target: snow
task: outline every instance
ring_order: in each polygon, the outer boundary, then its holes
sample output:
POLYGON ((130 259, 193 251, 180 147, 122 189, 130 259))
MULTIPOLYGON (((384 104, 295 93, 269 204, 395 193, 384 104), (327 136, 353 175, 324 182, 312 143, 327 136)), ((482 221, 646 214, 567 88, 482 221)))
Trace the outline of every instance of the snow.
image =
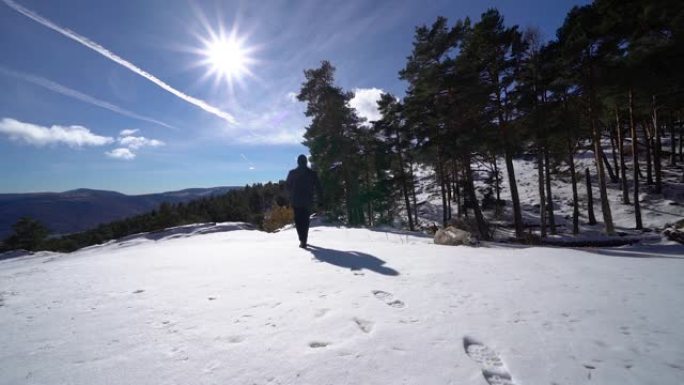
MULTIPOLYGON (((642 218, 644 227, 661 229, 669 223, 673 223, 684 218, 684 184, 678 182, 678 178, 674 174, 672 178, 667 179, 668 184, 664 186, 663 194, 656 194, 648 193, 649 186, 640 186, 642 218)), ((596 169, 591 151, 587 151, 584 155, 576 158, 576 171, 578 175, 578 192, 580 203, 580 223, 588 222, 587 211, 587 190, 585 180, 585 169, 589 168, 592 178, 592 193, 594 200, 594 206, 595 216, 598 223, 594 230, 603 230, 603 220, 598 182, 596 178, 596 169)), ((539 201, 537 178, 537 171, 535 162, 521 159, 515 159, 514 164, 522 206, 527 208, 528 216, 535 219, 527 221, 538 223, 539 211, 538 205, 539 201)), ((567 175, 560 176, 552 175, 552 192, 554 199, 556 219, 557 223, 564 224, 569 233, 572 228, 572 192, 568 167, 564 163, 560 170, 567 171, 567 175)), ((622 203, 621 187, 619 183, 610 183, 606 172, 608 193, 613 221, 617 230, 628 231, 635 228, 635 220, 633 204, 627 205, 622 203)), ((633 202, 633 189, 631 175, 631 161, 627 163, 630 194, 630 202, 633 202)), ((507 187, 502 195, 510 199, 507 187)), ((593 227, 585 225, 582 230, 591 231, 593 227)), ((505 187, 507 185, 507 177, 504 170, 505 187)), ((610 148, 603 149, 610 155, 610 148)))
MULTIPOLYGON (((572 236, 572 190, 569 166, 563 162, 559 168, 560 172, 551 174, 552 193, 554 204, 555 220, 559 233, 576 239, 591 240, 605 239, 599 188, 593 154, 590 150, 578 153, 575 159, 580 216, 580 236, 572 236), (596 225, 588 225, 587 191, 584 172, 588 167, 592 177, 592 188, 596 225)), ((671 167, 663 159, 663 194, 652 193, 653 186, 644 186, 645 178, 641 178, 640 199, 643 227, 653 230, 661 230, 684 219, 684 185, 681 181, 681 166, 671 167)), ((519 158, 513 160, 524 224, 537 225, 526 230, 539 235, 539 199, 537 165, 532 155, 529 159, 519 158)), ((423 227, 428 227, 434 224, 441 226, 442 218, 442 205, 439 187, 435 181, 434 171, 428 167, 413 170, 418 179, 417 194, 420 222, 423 227)), ((633 236, 641 236, 643 232, 634 230, 636 225, 633 204, 628 205, 622 203, 621 184, 611 183, 606 175, 608 182, 607 187, 612 216, 616 231, 633 236)), ((501 225, 496 234, 497 239, 506 239, 512 236, 513 213, 507 173, 503 159, 499 159, 497 163, 501 174, 501 199, 507 201, 501 218, 493 218, 493 211, 484 211, 485 215, 490 222, 501 225)), ((632 167, 631 158, 627 162, 627 178, 629 182, 630 200, 633 203, 632 167)), ((476 189, 483 189, 486 172, 476 172, 476 189)), ((612 159, 609 141, 604 141, 603 146, 608 157, 612 159)), ((452 204, 453 217, 457 212, 456 204, 452 204)), ((645 176, 645 164, 641 164, 642 171, 645 176)), ((473 168, 485 170, 474 163, 473 168)), ((480 192, 477 197, 483 198, 480 192)), ((405 211, 401 214, 405 217, 405 211)))
POLYGON ((404 233, 318 226, 311 229, 310 240, 316 247, 309 251, 298 248, 294 229, 268 234, 237 224, 203 225, 137 236, 68 254, 42 253, 0 261, 0 384, 488 384, 680 384, 684 374, 684 246, 663 242, 626 247, 582 250, 489 244, 477 248, 434 245, 431 238, 404 233))

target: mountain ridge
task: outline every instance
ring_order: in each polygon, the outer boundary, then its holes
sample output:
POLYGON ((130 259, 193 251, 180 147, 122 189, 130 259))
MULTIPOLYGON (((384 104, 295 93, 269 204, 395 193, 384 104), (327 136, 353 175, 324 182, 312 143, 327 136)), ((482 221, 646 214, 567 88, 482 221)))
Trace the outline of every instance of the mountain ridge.
POLYGON ((207 188, 193 188, 157 193, 130 195, 115 191, 81 188, 59 192, 11 193, 0 194, 0 240, 12 233, 12 225, 21 217, 28 216, 38 220, 48 227, 53 234, 65 234, 87 230, 101 224, 121 219, 153 210, 163 203, 181 203, 205 197, 223 194, 231 190, 241 188, 240 186, 220 186, 207 188))

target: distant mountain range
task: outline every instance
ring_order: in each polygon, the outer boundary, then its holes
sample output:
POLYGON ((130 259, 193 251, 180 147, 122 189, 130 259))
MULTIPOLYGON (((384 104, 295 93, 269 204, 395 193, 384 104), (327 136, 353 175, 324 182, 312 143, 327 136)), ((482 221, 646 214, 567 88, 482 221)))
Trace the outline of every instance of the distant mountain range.
POLYGON ((177 191, 140 195, 126 195, 118 192, 87 189, 80 189, 57 193, 38 193, 0 194, 0 241, 12 233, 12 225, 24 215, 38 220, 48 227, 53 234, 66 234, 86 230, 101 224, 147 212, 157 208, 162 202, 175 203, 186 202, 205 197, 222 194, 239 187, 226 186, 210 188, 193 188, 177 191))

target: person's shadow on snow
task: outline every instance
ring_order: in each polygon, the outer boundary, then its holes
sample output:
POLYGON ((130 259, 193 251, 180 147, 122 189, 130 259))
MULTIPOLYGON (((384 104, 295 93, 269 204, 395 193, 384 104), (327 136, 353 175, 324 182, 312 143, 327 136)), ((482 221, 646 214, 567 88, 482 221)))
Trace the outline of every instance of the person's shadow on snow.
POLYGON ((398 276, 399 272, 391 268, 384 266, 386 262, 376 257, 368 254, 355 251, 345 251, 330 249, 309 245, 307 250, 311 252, 317 260, 341 267, 348 268, 353 271, 357 271, 365 269, 381 274, 391 276, 398 276))

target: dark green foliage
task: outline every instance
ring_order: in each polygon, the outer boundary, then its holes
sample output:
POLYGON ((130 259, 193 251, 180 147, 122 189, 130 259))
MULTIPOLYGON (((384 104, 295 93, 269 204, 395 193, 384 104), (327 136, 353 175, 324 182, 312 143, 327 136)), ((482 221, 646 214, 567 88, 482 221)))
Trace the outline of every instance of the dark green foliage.
POLYGON ((336 218, 344 217, 350 225, 362 225, 366 223, 364 212, 364 200, 362 196, 362 183, 367 182, 370 164, 361 155, 370 153, 372 145, 360 118, 349 104, 354 95, 335 85, 334 73, 335 69, 330 62, 324 60, 319 68, 304 70, 305 79, 297 99, 308 104, 305 115, 313 119, 304 136, 305 140, 304 144, 309 148, 314 168, 319 174, 324 192, 324 207, 336 218))
MULTIPOLYGON (((415 183, 412 173, 411 166, 414 162, 415 150, 413 143, 415 136, 411 126, 407 123, 404 113, 405 106, 390 94, 383 94, 378 102, 378 108, 383 117, 373 124, 373 130, 379 143, 380 152, 376 158, 382 166, 377 172, 381 181, 380 188, 385 195, 384 207, 387 207, 388 215, 393 214, 398 197, 397 192, 401 193, 406 211, 409 229, 413 231, 416 225, 411 211, 416 209, 411 205, 411 196, 415 194, 415 183)), ((388 218, 390 222, 392 218, 388 218)))
POLYGON ((39 250, 49 233, 48 229, 41 223, 29 217, 21 217, 13 226, 13 234, 3 241, 2 248, 7 250, 22 249, 32 251, 39 250))

